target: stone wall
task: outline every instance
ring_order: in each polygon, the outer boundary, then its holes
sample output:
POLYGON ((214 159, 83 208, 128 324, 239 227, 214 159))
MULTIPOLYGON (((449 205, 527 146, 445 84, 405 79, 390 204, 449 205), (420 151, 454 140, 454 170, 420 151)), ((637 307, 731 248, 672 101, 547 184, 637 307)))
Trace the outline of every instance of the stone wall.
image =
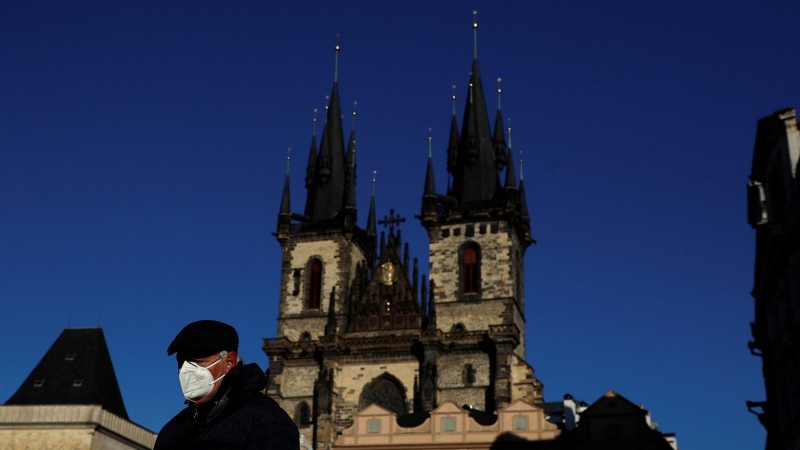
POLYGON ((326 233, 318 235, 296 236, 289 242, 284 250, 284 266, 282 272, 280 299, 281 301, 278 328, 278 337, 284 336, 293 341, 299 340, 302 332, 309 332, 313 341, 324 334, 324 327, 327 322, 330 294, 336 287, 335 310, 338 316, 346 314, 344 299, 355 272, 356 265, 365 259, 364 252, 350 240, 339 233, 326 233), (306 307, 309 286, 308 269, 313 258, 322 261, 322 273, 320 308, 309 312, 306 307))
POLYGON ((387 362, 378 364, 341 365, 336 368, 334 381, 336 389, 339 394, 340 402, 353 404, 358 407, 359 398, 364 387, 379 377, 385 374, 390 374, 400 382, 405 390, 408 410, 413 411, 413 395, 414 377, 418 375, 419 363, 413 356, 409 354, 409 360, 400 362, 387 362))
POLYGON ((0 406, 0 448, 12 450, 34 449, 55 450, 75 450, 106 449, 111 450, 152 449, 156 438, 156 434, 127 420, 106 411, 97 405, 26 405, 24 406, 0 406))

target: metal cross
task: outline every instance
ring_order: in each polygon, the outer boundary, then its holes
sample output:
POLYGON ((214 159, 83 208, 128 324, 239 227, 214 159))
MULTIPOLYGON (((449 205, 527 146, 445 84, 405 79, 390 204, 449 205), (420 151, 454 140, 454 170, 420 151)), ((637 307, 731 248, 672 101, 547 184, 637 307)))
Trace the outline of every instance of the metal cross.
POLYGON ((385 216, 383 220, 379 220, 379 224, 384 226, 388 226, 389 228, 390 235, 392 235, 394 231, 395 224, 398 224, 407 220, 399 215, 395 216, 395 211, 391 208, 389 216, 385 216))

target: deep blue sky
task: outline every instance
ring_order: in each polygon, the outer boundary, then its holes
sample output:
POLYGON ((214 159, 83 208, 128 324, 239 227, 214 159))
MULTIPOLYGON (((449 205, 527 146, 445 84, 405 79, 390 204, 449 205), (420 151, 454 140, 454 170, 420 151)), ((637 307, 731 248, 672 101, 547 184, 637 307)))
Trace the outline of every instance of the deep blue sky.
POLYGON ((392 207, 410 220, 401 227, 415 254, 424 259, 428 239, 412 216, 419 211, 427 152, 428 128, 432 128, 437 181, 442 190, 452 84, 456 84, 460 114, 472 59, 472 10, 479 10, 479 57, 491 115, 495 112, 494 79, 503 77, 503 112, 513 120, 513 149, 524 151, 524 173, 536 244, 526 253, 527 357, 545 386, 546 400, 558 400, 567 392, 590 403, 612 388, 651 411, 661 430, 676 433, 682 449, 763 447, 765 433, 744 402, 764 399, 759 360, 748 353, 754 234, 746 224, 745 191, 757 119, 783 107, 800 105, 800 43, 796 32, 800 1, 434 2, 375 3, 295 2, 56 2, 8 1, 0 3, 0 295, 5 326, 0 327, 0 351, 9 360, 0 376, 0 402, 9 398, 66 326, 103 326, 131 419, 155 431, 183 406, 174 360, 165 356, 168 343, 188 321, 216 318, 239 328, 243 358, 267 366, 260 339, 275 336, 280 249, 273 236, 288 147, 292 147, 292 209, 302 212, 305 195, 302 182, 314 108, 322 108, 332 86, 335 36, 341 33, 340 90, 348 128, 353 101, 358 101, 357 123, 360 221, 366 220, 372 170, 379 172, 376 193, 381 217, 392 207))

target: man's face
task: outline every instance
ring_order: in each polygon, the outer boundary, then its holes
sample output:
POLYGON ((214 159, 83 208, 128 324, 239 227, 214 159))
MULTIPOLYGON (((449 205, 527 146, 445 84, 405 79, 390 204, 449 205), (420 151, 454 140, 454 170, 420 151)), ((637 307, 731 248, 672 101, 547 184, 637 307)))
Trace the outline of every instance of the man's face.
POLYGON ((189 361, 201 367, 206 367, 216 381, 210 393, 194 402, 195 405, 203 404, 213 398, 216 394, 222 381, 221 377, 229 372, 236 366, 237 360, 237 353, 230 350, 224 358, 220 358, 219 354, 215 354, 205 357, 188 357, 178 354, 177 359, 179 370, 185 361, 189 361))

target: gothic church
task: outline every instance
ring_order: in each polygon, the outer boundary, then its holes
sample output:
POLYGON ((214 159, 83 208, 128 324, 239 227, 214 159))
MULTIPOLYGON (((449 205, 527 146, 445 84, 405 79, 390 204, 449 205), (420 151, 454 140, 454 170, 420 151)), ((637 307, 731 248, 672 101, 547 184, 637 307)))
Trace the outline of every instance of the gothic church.
POLYGON ((345 144, 337 76, 334 80, 320 143, 312 135, 305 180, 307 192, 303 214, 292 212, 287 172, 275 236, 283 248, 277 338, 264 340, 264 349, 270 361, 267 391, 296 421, 307 442, 317 442, 317 448, 332 448, 337 435, 352 424, 354 414, 374 403, 412 424, 447 400, 491 414, 519 399, 532 403, 542 401, 542 384, 535 378, 533 369, 525 360, 525 333, 523 260, 532 239, 522 176, 518 184, 500 109, 496 113, 493 130, 487 110, 478 59, 474 56, 460 128, 453 108, 446 166, 452 181, 442 193, 434 182, 433 159, 429 152, 425 185, 421 187, 421 211, 417 217, 430 236, 429 276, 419 274, 417 258, 412 263, 407 242, 404 246, 394 213, 385 221, 389 232, 378 235, 374 192, 364 229, 357 224, 355 134, 352 130, 345 144))

